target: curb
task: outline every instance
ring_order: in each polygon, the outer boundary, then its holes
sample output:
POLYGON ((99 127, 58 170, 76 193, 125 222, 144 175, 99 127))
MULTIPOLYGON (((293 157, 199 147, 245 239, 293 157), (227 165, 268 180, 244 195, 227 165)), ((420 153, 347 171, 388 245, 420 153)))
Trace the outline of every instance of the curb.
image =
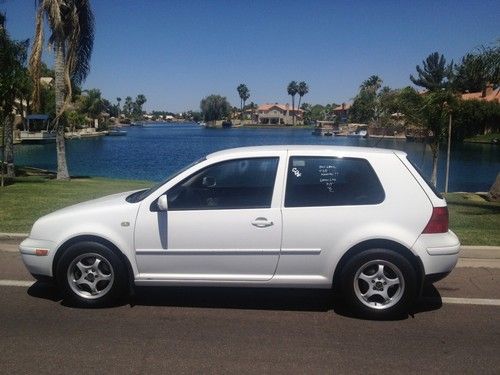
POLYGON ((0 240, 22 240, 28 237, 29 235, 29 233, 0 233, 0 240))

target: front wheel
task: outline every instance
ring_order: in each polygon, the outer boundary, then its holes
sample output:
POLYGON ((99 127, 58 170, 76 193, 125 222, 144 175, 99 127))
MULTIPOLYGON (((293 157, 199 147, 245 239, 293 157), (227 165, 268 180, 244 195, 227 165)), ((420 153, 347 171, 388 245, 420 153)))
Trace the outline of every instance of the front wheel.
POLYGON ((416 276, 415 271, 409 261, 403 256, 394 251, 385 249, 372 249, 361 252, 349 260, 343 270, 341 277, 342 289, 346 302, 358 313, 365 317, 378 319, 389 318, 407 312, 409 306, 414 300, 416 293, 416 276))
POLYGON ((95 307, 108 305, 116 301, 116 299, 122 296, 126 285, 126 270, 122 262, 116 254, 105 246, 101 244, 93 242, 80 242, 66 249, 57 266, 57 279, 58 283, 61 287, 65 300, 74 305, 86 307, 95 307))

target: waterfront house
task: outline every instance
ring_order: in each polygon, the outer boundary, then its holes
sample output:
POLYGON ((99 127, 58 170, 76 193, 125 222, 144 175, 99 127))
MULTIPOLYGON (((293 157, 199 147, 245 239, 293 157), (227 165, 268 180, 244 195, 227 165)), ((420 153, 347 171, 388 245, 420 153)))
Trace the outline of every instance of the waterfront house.
POLYGON ((499 103, 500 103, 500 88, 494 89, 493 85, 491 84, 487 84, 483 91, 471 93, 465 93, 461 95, 462 100, 481 100, 494 102, 495 101, 499 103))
POLYGON ((302 125, 303 123, 303 115, 304 111, 296 108, 293 111, 289 104, 281 104, 277 103, 271 104, 267 103, 259 106, 256 113, 255 118, 256 123, 260 124, 271 125, 289 125, 293 124, 293 116, 295 113, 295 124, 302 125))
POLYGON ((334 114, 338 120, 339 123, 347 123, 349 118, 350 110, 352 106, 352 104, 348 103, 342 103, 342 104, 334 108, 333 111, 334 114))

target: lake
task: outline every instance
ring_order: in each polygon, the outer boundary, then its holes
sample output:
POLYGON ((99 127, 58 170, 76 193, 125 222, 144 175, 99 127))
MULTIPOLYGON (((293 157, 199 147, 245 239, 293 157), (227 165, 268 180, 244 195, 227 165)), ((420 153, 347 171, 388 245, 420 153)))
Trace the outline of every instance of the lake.
MULTIPOLYGON (((67 140, 67 152, 70 174, 74 176, 100 176, 114 178, 137 179, 158 181, 192 161, 212 152, 223 149, 244 146, 280 144, 312 144, 341 145, 388 148, 402 150, 408 153, 409 158, 429 176, 432 168, 432 156, 428 146, 425 151, 423 143, 416 143, 393 139, 358 138, 313 136, 310 129, 251 129, 245 128, 223 129, 206 129, 194 124, 149 124, 142 127, 127 127, 127 136, 67 140)), ((500 169, 500 147, 486 144, 458 144, 453 147, 450 168, 450 191, 488 191, 500 169)), ((15 145, 15 161, 17 165, 23 165, 52 170, 56 170, 56 153, 54 144, 42 145, 15 145)), ((439 160, 438 188, 443 191, 444 187, 446 156, 446 149, 442 149, 439 160)))

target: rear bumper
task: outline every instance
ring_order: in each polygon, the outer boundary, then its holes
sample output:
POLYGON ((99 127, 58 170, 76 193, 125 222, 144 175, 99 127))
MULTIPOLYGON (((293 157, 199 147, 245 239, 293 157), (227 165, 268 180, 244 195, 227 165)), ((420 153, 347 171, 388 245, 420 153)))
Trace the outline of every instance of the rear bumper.
POLYGON ((460 247, 460 243, 457 237, 451 230, 446 233, 432 234, 422 234, 417 240, 412 248, 415 254, 421 259, 424 269, 424 274, 430 279, 435 275, 447 274, 451 272, 457 263, 459 257, 460 247))

